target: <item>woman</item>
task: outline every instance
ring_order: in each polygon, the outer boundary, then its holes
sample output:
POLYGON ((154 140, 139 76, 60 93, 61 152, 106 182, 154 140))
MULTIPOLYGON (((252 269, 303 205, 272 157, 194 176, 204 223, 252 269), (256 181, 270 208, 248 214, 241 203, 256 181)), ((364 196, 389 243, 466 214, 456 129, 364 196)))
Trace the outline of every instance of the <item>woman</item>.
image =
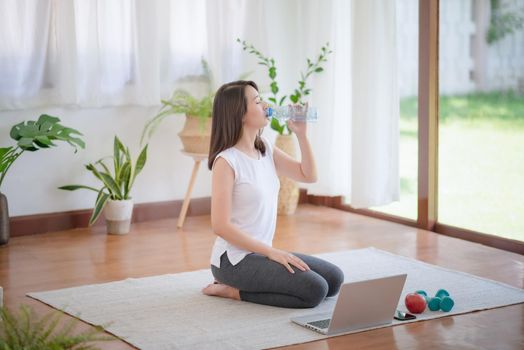
POLYGON ((343 273, 337 266, 317 258, 274 248, 272 244, 276 223, 279 185, 278 175, 285 176, 300 182, 315 182, 317 177, 313 154, 306 135, 306 123, 288 121, 288 128, 297 135, 301 151, 301 162, 297 162, 277 148, 273 149, 268 141, 260 137, 261 132, 268 122, 266 115, 267 104, 261 101, 257 86, 253 81, 237 81, 223 85, 214 96, 211 142, 208 167, 212 172, 212 195, 211 218, 213 231, 218 235, 213 248, 211 259, 211 269, 216 281, 202 290, 204 294, 268 305, 292 308, 307 308, 317 306, 324 298, 337 294, 343 281, 343 273))

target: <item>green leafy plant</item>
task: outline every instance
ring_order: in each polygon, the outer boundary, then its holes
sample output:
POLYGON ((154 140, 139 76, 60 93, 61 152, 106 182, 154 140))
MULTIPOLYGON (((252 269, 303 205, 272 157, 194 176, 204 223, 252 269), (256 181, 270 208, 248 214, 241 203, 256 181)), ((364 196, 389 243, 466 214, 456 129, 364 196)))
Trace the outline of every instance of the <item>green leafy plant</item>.
POLYGON ((78 320, 72 319, 64 324, 61 328, 58 327, 62 319, 64 314, 58 311, 51 312, 41 317, 36 314, 33 309, 26 305, 21 305, 17 313, 13 312, 6 308, 1 308, 0 313, 1 320, 0 325, 0 349, 5 350, 19 349, 30 350, 52 349, 57 350, 73 349, 77 350, 84 349, 99 349, 89 343, 100 341, 110 341, 115 339, 103 333, 103 328, 98 326, 82 332, 75 332, 78 320))
POLYGON ((501 0, 491 0, 490 3, 491 11, 489 28, 486 34, 486 39, 488 44, 492 44, 508 35, 513 33, 518 30, 524 28, 524 7, 517 10, 505 8, 501 5, 501 0))
POLYGON ((162 106, 158 113, 150 120, 146 124, 142 133, 141 139, 141 143, 144 142, 145 138, 150 138, 156 130, 161 122, 167 117, 174 114, 182 114, 199 117, 202 129, 204 127, 206 118, 211 118, 212 106, 214 94, 210 93, 202 98, 199 99, 191 95, 188 91, 181 89, 176 89, 169 100, 161 100, 162 106))
MULTIPOLYGON (((140 143, 143 143, 146 138, 150 139, 161 123, 167 117, 176 114, 182 114, 199 117, 200 121, 200 132, 204 131, 206 120, 212 117, 212 109, 215 92, 217 88, 214 81, 212 72, 207 61, 202 58, 201 63, 203 70, 202 75, 192 76, 186 76, 180 80, 196 82, 196 81, 203 82, 207 87, 207 92, 202 98, 197 98, 185 89, 176 89, 168 100, 161 99, 162 106, 156 115, 147 122, 143 130, 140 143)), ((247 78, 252 72, 245 72, 239 76, 237 80, 242 80, 247 78)))
POLYGON ((176 89, 172 94, 170 98, 166 100, 162 99, 161 102, 162 106, 156 115, 147 122, 142 133, 141 140, 141 145, 146 138, 150 138, 154 133, 162 121, 167 117, 174 114, 182 114, 199 117, 202 130, 204 129, 206 119, 211 118, 213 101, 214 97, 212 73, 206 60, 202 59, 201 63, 203 68, 203 74, 199 76, 186 77, 186 80, 203 80, 208 87, 208 92, 201 99, 194 96, 188 91, 184 89, 176 89))
POLYGON ((108 200, 125 200, 130 199, 130 193, 136 177, 142 170, 145 165, 147 158, 147 143, 142 149, 133 167, 133 164, 129 148, 124 146, 117 136, 114 137, 113 156, 102 158, 95 162, 84 166, 89 171, 102 183, 102 187, 98 189, 89 186, 81 185, 68 185, 59 187, 59 189, 71 191, 82 189, 94 191, 98 193, 93 212, 89 221, 89 225, 92 225, 98 218, 108 200), (113 163, 113 171, 106 165, 105 160, 112 157, 113 163))
POLYGON ((72 135, 82 136, 82 134, 76 130, 59 124, 60 119, 46 114, 42 114, 37 121, 28 121, 22 122, 13 126, 10 132, 10 137, 17 142, 16 146, 0 148, 0 187, 8 171, 14 162, 26 151, 34 152, 40 149, 50 148, 56 146, 55 141, 63 141, 68 143, 75 148, 75 154, 78 147, 85 148, 85 144, 83 140, 72 135))
MULTIPOLYGON (((250 43, 237 39, 237 42, 242 45, 243 50, 255 56, 258 60, 258 64, 267 67, 268 75, 270 79, 270 85, 271 95, 267 100, 276 106, 283 106, 287 98, 294 104, 305 104, 304 98, 311 94, 311 88, 307 87, 308 78, 315 73, 321 73, 323 70, 322 64, 327 62, 327 56, 332 52, 329 47, 329 42, 322 46, 319 54, 315 60, 306 59, 307 67, 305 72, 301 71, 298 83, 298 87, 294 89, 292 94, 280 96, 279 93, 280 91, 277 80, 277 70, 274 59, 265 55, 258 50, 250 43)), ((283 135, 286 129, 290 133, 285 124, 281 124, 276 118, 272 118, 271 128, 283 135)))

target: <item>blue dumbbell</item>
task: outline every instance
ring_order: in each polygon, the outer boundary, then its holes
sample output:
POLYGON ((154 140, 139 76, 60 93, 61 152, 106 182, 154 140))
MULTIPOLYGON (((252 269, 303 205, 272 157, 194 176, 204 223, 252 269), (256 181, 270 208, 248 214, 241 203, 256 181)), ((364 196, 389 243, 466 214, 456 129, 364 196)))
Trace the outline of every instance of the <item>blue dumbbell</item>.
POLYGON ((437 311, 441 310, 445 312, 449 312, 454 306, 454 300, 450 297, 448 292, 444 289, 439 289, 434 297, 430 297, 426 295, 428 294, 423 290, 417 290, 416 293, 422 295, 426 299, 427 307, 432 311, 437 311))
POLYGON ((454 305, 454 301, 450 296, 448 292, 444 289, 439 289, 436 294, 436 298, 440 298, 440 303, 439 307, 442 311, 447 312, 448 312, 452 309, 454 305))
POLYGON ((427 306, 431 311, 436 311, 440 309, 440 302, 441 302, 440 298, 434 297, 428 297, 426 292, 423 290, 417 290, 415 293, 422 295, 425 298, 427 306))

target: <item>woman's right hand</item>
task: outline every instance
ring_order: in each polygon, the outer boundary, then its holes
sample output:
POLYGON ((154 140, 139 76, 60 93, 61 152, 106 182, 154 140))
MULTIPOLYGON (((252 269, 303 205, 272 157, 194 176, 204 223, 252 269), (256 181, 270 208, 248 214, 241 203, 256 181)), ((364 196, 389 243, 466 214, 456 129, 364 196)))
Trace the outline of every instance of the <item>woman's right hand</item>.
POLYGON ((303 261, 298 257, 289 252, 273 248, 272 248, 267 257, 272 260, 281 264, 291 273, 295 272, 291 266, 292 265, 303 271, 307 271, 310 270, 309 266, 303 261))

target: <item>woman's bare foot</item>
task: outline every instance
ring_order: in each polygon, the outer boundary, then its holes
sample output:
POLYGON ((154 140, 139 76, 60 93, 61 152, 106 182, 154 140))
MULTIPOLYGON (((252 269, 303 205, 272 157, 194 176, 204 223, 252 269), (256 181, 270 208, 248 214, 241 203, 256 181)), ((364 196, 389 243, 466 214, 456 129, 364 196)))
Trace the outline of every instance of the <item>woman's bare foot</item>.
POLYGON ((236 300, 240 300, 239 290, 230 286, 223 284, 219 283, 215 281, 214 283, 209 285, 202 289, 202 292, 206 295, 213 296, 217 296, 236 300))

